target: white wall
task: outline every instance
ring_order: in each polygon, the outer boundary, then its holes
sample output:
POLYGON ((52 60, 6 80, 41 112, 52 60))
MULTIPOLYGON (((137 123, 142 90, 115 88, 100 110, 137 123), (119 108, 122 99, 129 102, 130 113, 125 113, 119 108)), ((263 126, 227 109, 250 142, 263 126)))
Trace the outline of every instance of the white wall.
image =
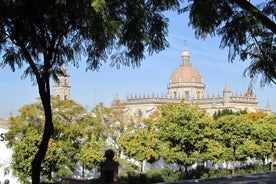
POLYGON ((7 148, 6 145, 7 142, 4 140, 3 139, 4 136, 3 136, 8 130, 0 127, 0 162, 0 184, 4 183, 5 180, 9 180, 10 182, 8 183, 13 184, 19 184, 19 183, 16 178, 12 176, 12 172, 11 169, 9 169, 10 171, 11 172, 6 175, 5 174, 5 170, 7 167, 8 169, 11 161, 12 151, 12 150, 7 148))

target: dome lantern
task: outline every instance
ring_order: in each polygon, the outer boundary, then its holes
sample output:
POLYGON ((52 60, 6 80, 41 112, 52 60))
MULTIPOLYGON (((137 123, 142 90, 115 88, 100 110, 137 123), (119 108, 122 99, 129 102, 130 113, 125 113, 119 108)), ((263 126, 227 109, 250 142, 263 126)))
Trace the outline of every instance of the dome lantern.
POLYGON ((188 47, 185 47, 181 55, 181 65, 180 63, 181 66, 186 65, 191 65, 190 58, 190 54, 187 48, 188 47))

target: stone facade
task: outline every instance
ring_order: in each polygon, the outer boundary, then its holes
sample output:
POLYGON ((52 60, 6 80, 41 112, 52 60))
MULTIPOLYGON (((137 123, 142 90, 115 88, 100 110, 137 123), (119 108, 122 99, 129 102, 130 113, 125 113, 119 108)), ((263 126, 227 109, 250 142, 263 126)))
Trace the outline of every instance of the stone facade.
POLYGON ((8 128, 9 122, 7 119, 1 119, 0 117, 0 128, 8 128))
MULTIPOLYGON (((243 92, 232 92, 227 83, 221 94, 205 95, 205 85, 203 81, 203 78, 197 70, 192 66, 190 54, 186 46, 180 56, 180 66, 176 68, 176 69, 169 78, 169 83, 167 87, 167 94, 156 94, 128 95, 125 100, 126 106, 125 112, 130 116, 137 115, 140 117, 148 117, 152 111, 154 111, 159 105, 167 103, 179 103, 183 102, 187 104, 197 104, 202 109, 206 111, 208 115, 212 116, 217 110, 230 109, 236 112, 242 110, 247 110, 247 112, 255 112, 260 110, 257 106, 258 104, 257 98, 253 91, 252 86, 248 87, 247 91, 243 92)), ((55 96, 59 96, 62 100, 70 99, 70 76, 64 66, 61 66, 61 74, 58 75, 58 80, 53 87, 55 96)), ((269 104, 267 104, 267 108, 261 110, 269 113, 271 113, 269 104)))
MULTIPOLYGON (((141 117, 147 117, 152 111, 156 109, 158 105, 169 103, 179 103, 183 101, 188 104, 197 104, 200 108, 205 110, 208 115, 212 116, 216 111, 226 109, 230 109, 236 112, 240 110, 246 110, 249 112, 254 112, 258 111, 257 105, 258 103, 256 96, 253 91, 251 86, 248 87, 247 91, 240 93, 236 93, 231 91, 227 84, 221 94, 214 95, 210 96, 210 95, 205 96, 204 92, 205 88, 205 84, 203 83, 203 79, 199 72, 191 66, 191 58, 187 48, 184 48, 180 58, 180 65, 172 74, 169 79, 168 89, 167 94, 157 95, 159 94, 145 95, 128 95, 126 98, 126 104, 127 112, 131 115, 135 114, 141 117)), ((263 111, 270 112, 269 108, 263 111)))
POLYGON ((55 82, 53 88, 53 94, 54 96, 58 96, 63 100, 70 99, 70 75, 68 73, 67 69, 63 66, 61 66, 60 69, 61 72, 58 74, 57 75, 58 80, 56 81, 55 82))

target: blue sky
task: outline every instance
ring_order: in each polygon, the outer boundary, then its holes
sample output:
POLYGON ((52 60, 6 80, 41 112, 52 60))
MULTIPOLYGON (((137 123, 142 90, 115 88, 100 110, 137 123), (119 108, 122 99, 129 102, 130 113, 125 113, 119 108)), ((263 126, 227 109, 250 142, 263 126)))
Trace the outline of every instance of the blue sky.
MULTIPOLYGON (((221 94, 227 82, 231 90, 236 93, 246 92, 251 79, 243 77, 243 71, 250 63, 237 60, 233 63, 228 63, 228 49, 223 50, 219 49, 220 38, 208 38, 205 40, 199 40, 195 39, 194 32, 188 25, 187 14, 181 15, 174 13, 165 14, 170 18, 169 27, 169 34, 167 38, 171 46, 160 53, 147 56, 142 62, 139 68, 124 67, 123 65, 120 69, 111 68, 108 63, 104 64, 98 72, 92 71, 85 72, 85 62, 80 61, 80 67, 76 68, 69 66, 68 70, 71 77, 71 98, 85 107, 89 110, 93 108, 97 103, 102 102, 108 107, 116 95, 122 100, 125 100, 127 95, 134 94, 157 94, 166 93, 170 76, 180 64, 180 57, 185 45, 185 41, 191 56, 191 60, 193 67, 197 69, 202 76, 206 85, 205 94, 221 94)), ((19 108, 26 104, 35 102, 38 95, 37 86, 34 86, 29 78, 21 80, 22 70, 17 71, 13 73, 8 67, 0 69, 0 87, 1 91, 0 100, 0 118, 7 118, 10 113, 16 115, 19 108)), ((257 96, 259 102, 258 107, 265 108, 267 101, 269 101, 272 111, 276 112, 276 86, 267 86, 261 89, 259 81, 256 81, 253 86, 253 90, 257 96)))

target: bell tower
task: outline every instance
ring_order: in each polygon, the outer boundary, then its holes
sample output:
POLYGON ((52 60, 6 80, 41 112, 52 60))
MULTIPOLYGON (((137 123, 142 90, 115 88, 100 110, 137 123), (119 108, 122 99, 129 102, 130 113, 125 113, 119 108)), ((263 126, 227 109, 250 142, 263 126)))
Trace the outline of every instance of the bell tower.
POLYGON ((59 80, 55 81, 53 88, 53 95, 55 96, 59 96, 61 100, 65 100, 70 99, 70 75, 68 73, 67 69, 63 66, 61 66, 60 69, 61 72, 58 74, 57 75, 58 79, 59 80))

